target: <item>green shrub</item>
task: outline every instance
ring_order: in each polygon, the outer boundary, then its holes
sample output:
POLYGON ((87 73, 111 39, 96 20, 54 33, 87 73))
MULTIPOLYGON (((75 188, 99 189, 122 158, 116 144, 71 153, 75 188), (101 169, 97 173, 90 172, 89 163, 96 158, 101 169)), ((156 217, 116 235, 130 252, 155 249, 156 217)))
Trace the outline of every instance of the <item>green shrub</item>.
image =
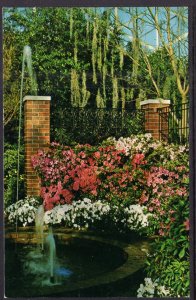
MULTIPOLYGON (((17 145, 15 145, 5 144, 4 149, 4 203, 5 207, 9 206, 10 205, 15 202, 16 202, 17 184, 17 168, 18 154, 17 145)), ((20 163, 19 190, 19 199, 24 198, 24 193, 25 195, 24 188, 24 150, 22 147, 20 154, 20 163)))

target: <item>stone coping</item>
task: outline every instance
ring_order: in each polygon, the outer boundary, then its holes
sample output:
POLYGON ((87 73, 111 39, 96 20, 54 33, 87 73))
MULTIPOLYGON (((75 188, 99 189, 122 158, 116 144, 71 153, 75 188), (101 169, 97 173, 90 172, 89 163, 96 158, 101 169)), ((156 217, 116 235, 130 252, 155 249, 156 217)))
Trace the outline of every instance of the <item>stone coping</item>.
MULTIPOLYGON (((91 288, 97 287, 106 286, 127 278, 127 277, 132 275, 144 267, 145 263, 146 255, 149 251, 149 243, 145 240, 133 241, 133 243, 128 243, 97 235, 90 235, 86 232, 81 233, 77 231, 59 233, 61 232, 57 231, 56 234, 54 230, 54 236, 56 236, 59 242, 63 244, 68 240, 74 238, 78 238, 96 241, 106 244, 114 246, 118 248, 125 253, 127 258, 125 262, 120 266, 115 269, 88 279, 78 281, 74 283, 70 286, 56 285, 52 286, 42 287, 41 291, 31 291, 31 297, 54 296, 63 295, 67 296, 75 291, 81 290, 85 290, 91 288)), ((12 232, 6 234, 5 238, 17 241, 24 244, 36 242, 35 233, 31 232, 27 232, 23 231, 18 233, 12 232)), ((28 292, 27 290, 25 294, 24 297, 28 296, 28 292)))
POLYGON ((146 99, 148 100, 141 101, 140 104, 142 106, 148 104, 161 104, 170 105, 171 101, 170 100, 158 99, 146 99))
POLYGON ((23 98, 23 102, 27 101, 25 100, 38 101, 50 101, 51 100, 51 96, 34 96, 28 95, 23 98))

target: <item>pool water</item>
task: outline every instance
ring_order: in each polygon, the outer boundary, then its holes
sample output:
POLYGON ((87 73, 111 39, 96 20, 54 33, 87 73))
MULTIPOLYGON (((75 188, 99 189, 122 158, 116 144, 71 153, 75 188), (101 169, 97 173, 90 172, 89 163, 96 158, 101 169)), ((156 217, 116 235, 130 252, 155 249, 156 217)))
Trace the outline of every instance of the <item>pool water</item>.
POLYGON ((33 295, 39 296, 42 289, 46 287, 62 285, 66 288, 77 282, 83 281, 100 275, 117 268, 123 264, 126 260, 126 255, 124 251, 118 247, 97 241, 77 238, 70 238, 65 244, 57 243, 56 248, 56 257, 54 269, 54 281, 51 282, 50 277, 50 269, 47 252, 41 253, 39 249, 37 249, 37 245, 16 244, 6 242, 5 257, 5 293, 6 297, 30 297, 33 295))

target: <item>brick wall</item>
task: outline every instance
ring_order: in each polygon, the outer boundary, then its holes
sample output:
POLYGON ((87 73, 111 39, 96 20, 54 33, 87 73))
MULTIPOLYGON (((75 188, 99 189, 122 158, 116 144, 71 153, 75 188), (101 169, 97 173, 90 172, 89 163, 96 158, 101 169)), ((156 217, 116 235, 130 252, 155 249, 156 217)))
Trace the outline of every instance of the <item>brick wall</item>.
POLYGON ((39 148, 40 149, 48 148, 47 147, 50 142, 50 103, 51 97, 47 96, 25 96, 23 100, 24 102, 24 133, 25 155, 25 176, 26 194, 29 195, 38 196, 40 193, 40 188, 39 179, 36 175, 32 167, 31 163, 31 159, 32 155, 36 154, 39 148))
MULTIPOLYGON (((141 102, 141 110, 142 108, 145 112, 145 132, 151 133, 152 135, 155 139, 159 139, 160 137, 160 130, 161 130, 160 126, 159 117, 159 109, 165 109, 165 108, 170 106, 170 100, 148 99, 150 100, 145 100, 141 102)), ((164 128, 164 132, 167 132, 168 125, 167 120, 166 118, 165 121, 163 119, 161 123, 162 128, 164 128)))

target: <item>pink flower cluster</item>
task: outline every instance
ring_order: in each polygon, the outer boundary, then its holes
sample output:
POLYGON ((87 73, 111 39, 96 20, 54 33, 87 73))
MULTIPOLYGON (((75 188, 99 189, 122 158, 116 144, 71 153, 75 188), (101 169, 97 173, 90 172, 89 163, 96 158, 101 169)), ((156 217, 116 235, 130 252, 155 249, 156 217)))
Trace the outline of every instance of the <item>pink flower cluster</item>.
POLYGON ((41 197, 44 199, 45 209, 48 210, 52 209, 56 204, 70 203, 74 199, 87 195, 97 196, 99 186, 101 186, 101 182, 100 177, 104 176, 106 177, 114 171, 116 167, 122 167, 123 164, 121 160, 124 155, 124 150, 115 150, 114 146, 100 147, 94 150, 90 149, 89 145, 79 145, 74 149, 67 147, 63 147, 57 144, 52 144, 52 147, 47 152, 39 151, 38 154, 32 157, 32 165, 37 172, 41 179, 41 197))
POLYGON ((144 159, 145 157, 143 153, 136 153, 133 158, 132 161, 132 165, 135 170, 137 167, 137 166, 144 165, 148 162, 144 159))
MULTIPOLYGON (((169 209, 178 204, 179 199, 184 199, 187 203, 188 199, 188 192, 187 185, 183 186, 182 181, 188 178, 188 174, 184 174, 185 167, 177 167, 176 172, 168 170, 162 167, 151 167, 149 171, 145 174, 146 178, 146 186, 142 193, 140 198, 139 203, 147 206, 149 212, 156 214, 157 219, 161 220, 159 224, 159 235, 166 235, 168 232, 172 223, 176 221, 175 215, 176 211, 169 209)), ((187 229, 188 225, 184 221, 184 223, 187 229)))

